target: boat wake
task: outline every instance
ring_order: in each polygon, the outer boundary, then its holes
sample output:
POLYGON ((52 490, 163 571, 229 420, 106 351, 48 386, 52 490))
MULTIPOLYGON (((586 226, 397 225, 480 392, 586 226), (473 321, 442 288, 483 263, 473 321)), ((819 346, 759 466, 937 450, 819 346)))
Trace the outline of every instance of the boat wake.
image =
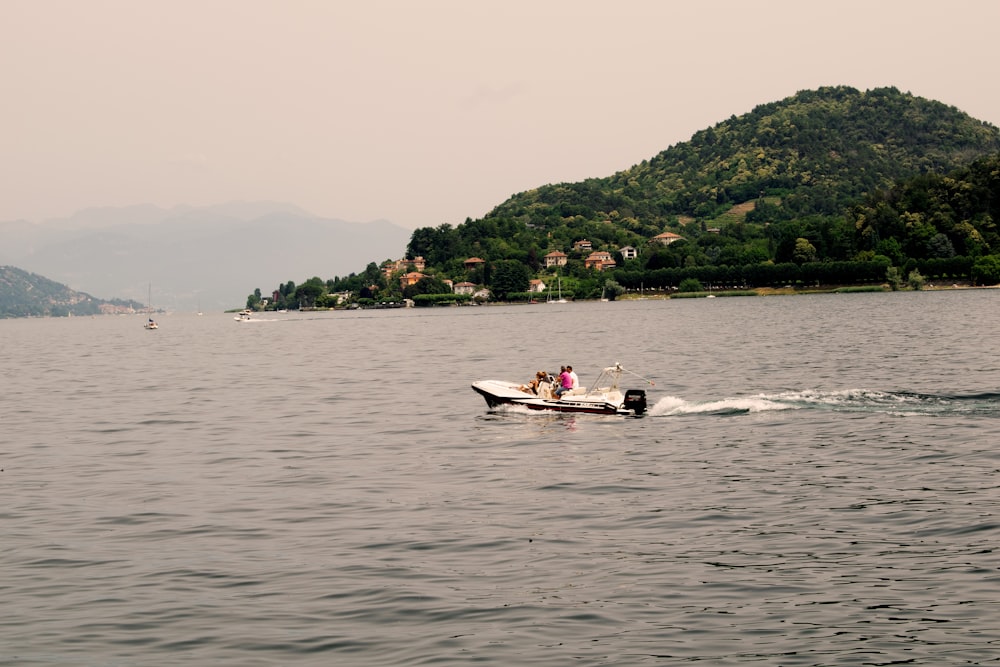
POLYGON ((762 412, 805 409, 844 412, 862 412, 892 414, 900 416, 941 415, 950 414, 1000 416, 1000 393, 956 394, 939 395, 904 392, 887 392, 863 389, 853 389, 833 392, 812 390, 727 398, 702 402, 690 402, 678 397, 670 396, 659 399, 649 410, 648 415, 656 417, 694 415, 734 415, 762 412))

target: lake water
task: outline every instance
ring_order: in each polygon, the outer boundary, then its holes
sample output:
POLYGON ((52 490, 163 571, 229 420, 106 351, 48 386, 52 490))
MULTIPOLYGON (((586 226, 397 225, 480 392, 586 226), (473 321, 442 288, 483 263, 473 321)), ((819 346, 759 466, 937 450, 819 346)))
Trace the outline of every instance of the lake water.
POLYGON ((967 290, 271 315, 266 322, 238 323, 228 314, 163 316, 158 331, 145 331, 138 317, 0 321, 0 531, 0 665, 680 665, 975 665, 1000 663, 1000 359, 1000 290, 967 290), (648 416, 631 418, 492 412, 469 387, 473 379, 529 380, 536 370, 571 363, 585 385, 616 360, 650 379, 648 416))

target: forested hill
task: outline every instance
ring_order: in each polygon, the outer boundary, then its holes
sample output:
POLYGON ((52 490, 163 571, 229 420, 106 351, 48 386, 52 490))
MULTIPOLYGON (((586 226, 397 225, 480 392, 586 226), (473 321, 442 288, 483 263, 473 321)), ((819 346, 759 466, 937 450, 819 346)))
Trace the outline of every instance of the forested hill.
POLYGON ((1000 151, 1000 129, 974 119, 954 107, 887 88, 863 92, 847 87, 831 87, 801 92, 782 101, 762 105, 739 117, 733 116, 631 168, 608 177, 570 184, 548 185, 514 196, 494 209, 487 217, 515 217, 535 225, 558 226, 570 219, 618 221, 648 236, 661 232, 676 216, 708 220, 736 205, 774 194, 781 201, 767 212, 771 220, 790 219, 812 214, 837 215, 864 195, 921 173, 944 173, 991 152, 1000 151))
MULTIPOLYGON (((888 88, 862 92, 850 87, 831 87, 797 94, 721 122, 639 164, 608 177, 544 186, 512 196, 480 220, 469 220, 453 229, 448 225, 414 230, 408 250, 411 257, 423 256, 430 265, 452 272, 461 267, 454 262, 473 255, 489 260, 514 259, 528 263, 554 249, 569 253, 575 240, 586 237, 598 249, 610 250, 627 244, 643 249, 655 235, 670 230, 693 242, 709 227, 724 227, 727 222, 770 224, 793 220, 816 224, 819 218, 841 218, 866 196, 921 174, 943 174, 971 163, 974 159, 1000 151, 1000 130, 951 106, 888 88)), ((757 260, 779 260, 772 243, 769 257, 751 255, 727 260, 731 264, 757 260)), ((857 246, 818 259, 850 259, 843 252, 865 250, 857 246)), ((694 263, 710 263, 716 259, 692 254, 694 263)))
POLYGON ((555 271, 542 260, 555 250, 567 254, 567 263, 557 269, 563 285, 579 298, 599 296, 610 278, 623 287, 675 287, 687 277, 720 284, 751 286, 825 280, 874 282, 885 279, 888 264, 902 272, 927 268, 936 279, 976 279, 970 268, 982 257, 1000 257, 1000 237, 995 225, 999 175, 990 169, 1000 151, 1000 130, 949 105, 887 88, 862 91, 848 87, 828 87, 799 93, 720 122, 630 168, 604 178, 543 186, 512 196, 482 218, 414 230, 406 257, 425 260, 426 283, 399 287, 398 275, 382 281, 378 265, 370 264, 363 274, 331 281, 330 289, 351 290, 373 285, 376 298, 407 296, 441 290, 441 280, 469 281, 488 288, 495 297, 521 292, 533 276, 550 283, 555 271), (952 197, 932 214, 903 208, 929 205, 917 195, 952 197), (616 265, 595 267, 587 262, 590 250, 610 253, 616 265), (978 183, 950 190, 946 176, 955 172, 978 183), (484 259, 481 269, 469 271, 463 262, 471 257, 484 259), (670 231, 669 246, 654 240, 670 231), (887 193, 910 193, 905 201, 887 193))
POLYGON ((127 312, 141 306, 137 303, 116 300, 108 301, 95 298, 88 294, 75 291, 66 286, 36 274, 12 266, 0 266, 0 319, 13 317, 78 316, 115 312, 127 312))

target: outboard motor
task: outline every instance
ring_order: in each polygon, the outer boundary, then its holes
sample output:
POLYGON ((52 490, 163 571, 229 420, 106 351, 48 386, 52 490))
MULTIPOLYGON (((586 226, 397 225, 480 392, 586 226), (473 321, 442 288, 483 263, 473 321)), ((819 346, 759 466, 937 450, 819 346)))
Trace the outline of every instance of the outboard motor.
POLYGON ((636 416, 644 414, 647 408, 646 393, 644 390, 640 390, 630 389, 625 392, 623 407, 632 410, 636 416))

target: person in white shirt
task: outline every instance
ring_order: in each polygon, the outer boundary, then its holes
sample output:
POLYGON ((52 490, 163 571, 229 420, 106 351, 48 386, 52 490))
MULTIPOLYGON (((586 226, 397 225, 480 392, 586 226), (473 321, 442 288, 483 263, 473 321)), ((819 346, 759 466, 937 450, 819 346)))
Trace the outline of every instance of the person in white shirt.
POLYGON ((579 386, 579 379, 577 375, 573 370, 573 366, 566 366, 566 370, 570 375, 572 382, 572 389, 576 390, 579 386))

